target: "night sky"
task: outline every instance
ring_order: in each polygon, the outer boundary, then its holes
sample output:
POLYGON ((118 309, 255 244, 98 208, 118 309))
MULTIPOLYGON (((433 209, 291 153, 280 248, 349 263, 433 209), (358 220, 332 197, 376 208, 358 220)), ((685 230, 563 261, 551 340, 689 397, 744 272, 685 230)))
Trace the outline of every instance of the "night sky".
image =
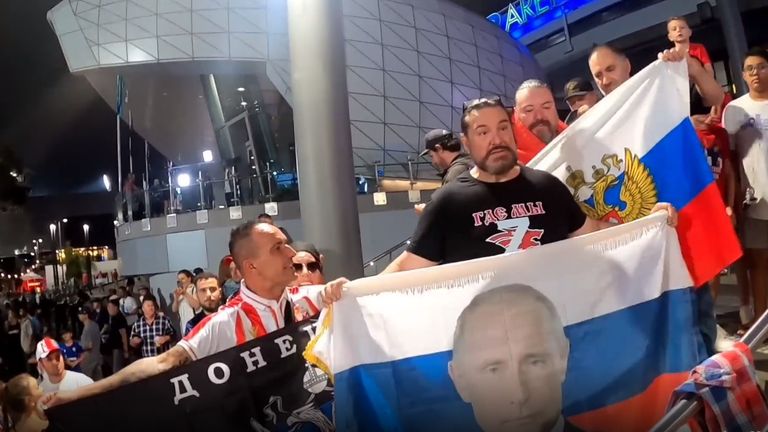
POLYGON ((4 60, 0 71, 3 88, 0 106, 0 142, 9 143, 18 152, 32 176, 33 195, 60 194, 74 192, 98 191, 101 184, 101 174, 108 173, 115 179, 114 115, 109 107, 84 78, 70 74, 56 38, 46 19, 46 13, 59 0, 0 1, 0 50, 4 60))

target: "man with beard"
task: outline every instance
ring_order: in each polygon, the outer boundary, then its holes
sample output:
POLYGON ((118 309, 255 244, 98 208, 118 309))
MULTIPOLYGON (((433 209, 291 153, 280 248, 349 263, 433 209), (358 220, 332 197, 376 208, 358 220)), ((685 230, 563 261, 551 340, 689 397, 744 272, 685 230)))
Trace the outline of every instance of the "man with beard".
MULTIPOLYGON (((611 226, 608 222, 594 220, 587 217, 573 199, 570 191, 559 179, 548 173, 522 166, 518 163, 516 142, 510 118, 500 98, 482 98, 465 103, 461 122, 463 144, 477 166, 442 188, 441 192, 426 207, 408 249, 390 264, 384 273, 410 270, 516 251, 589 233, 611 226)), ((669 224, 675 225, 677 217, 673 206, 660 202, 652 211, 669 211, 669 224)))
POLYGON ((517 144, 518 159, 522 164, 526 164, 559 134, 565 129, 566 125, 559 120, 553 93, 547 84, 537 79, 531 79, 523 82, 518 89, 515 96, 514 122, 513 127, 515 140, 517 144))
POLYGON ((216 312, 222 304, 222 291, 217 276, 209 272, 203 272, 195 276, 194 283, 197 288, 197 297, 201 307, 201 311, 199 312, 191 319, 187 323, 183 333, 185 337, 199 323, 207 316, 216 312))

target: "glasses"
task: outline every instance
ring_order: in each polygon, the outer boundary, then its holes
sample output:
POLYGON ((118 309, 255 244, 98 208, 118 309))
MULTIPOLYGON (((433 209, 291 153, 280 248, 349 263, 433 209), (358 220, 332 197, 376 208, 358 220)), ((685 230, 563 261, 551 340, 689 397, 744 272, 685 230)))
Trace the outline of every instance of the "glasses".
POLYGON ((758 63, 760 64, 745 66, 744 71, 746 74, 761 73, 767 69, 768 69, 768 63, 758 63))
POLYGON ((299 263, 293 263, 294 273, 301 273, 305 271, 305 270, 310 273, 315 273, 321 271, 321 267, 320 263, 316 262, 305 263, 307 264, 299 263))
POLYGON ((463 113, 482 107, 497 106, 504 107, 503 101, 502 101, 500 96, 496 96, 489 98, 482 98, 474 99, 464 102, 462 106, 463 113))

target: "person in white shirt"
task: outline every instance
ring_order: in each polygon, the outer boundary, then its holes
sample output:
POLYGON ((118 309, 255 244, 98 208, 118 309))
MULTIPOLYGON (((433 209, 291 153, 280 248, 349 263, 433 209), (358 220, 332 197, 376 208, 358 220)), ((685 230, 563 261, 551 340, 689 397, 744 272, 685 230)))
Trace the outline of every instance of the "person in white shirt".
POLYGON ((230 251, 243 278, 240 293, 217 312, 207 317, 177 345, 159 356, 141 359, 112 376, 72 392, 60 392, 44 399, 43 403, 50 407, 106 392, 120 386, 154 376, 280 329, 294 321, 293 306, 323 307, 341 299, 343 285, 348 281, 342 278, 320 287, 310 296, 290 296, 286 287, 295 277, 292 259, 296 253, 288 244, 285 236, 278 228, 268 224, 251 222, 243 224, 232 231, 230 242, 230 251), (242 325, 242 320, 237 319, 243 308, 258 311, 248 318, 252 324, 260 323, 258 327, 242 325), (243 331, 238 333, 234 330, 239 326, 243 331))
POLYGON ((196 295, 196 288, 193 283, 194 275, 188 270, 185 269, 178 272, 177 277, 177 288, 174 293, 172 308, 173 312, 178 313, 179 317, 180 328, 185 329, 187 324, 195 315, 200 306, 199 301, 196 295))
POLYGON ((60 391, 72 391, 76 389, 93 383, 94 381, 83 373, 65 370, 65 362, 61 354, 60 347, 58 343, 52 339, 46 337, 37 344, 36 353, 36 357, 41 375, 42 379, 40 383, 40 387, 44 393, 54 393, 60 391))
POLYGON ((743 64, 743 78, 749 87, 749 93, 734 100, 727 105, 723 114, 723 125, 731 137, 731 145, 736 147, 737 158, 740 162, 741 182, 741 193, 744 198, 744 209, 739 220, 741 240, 745 251, 746 264, 749 274, 749 285, 753 296, 754 317, 760 317, 768 305, 766 289, 768 282, 768 51, 756 47, 748 52, 743 64))
POLYGON ((137 321, 138 317, 138 313, 139 307, 137 302, 135 298, 128 294, 128 291, 126 287, 121 286, 118 288, 119 304, 119 308, 125 317, 127 322, 130 327, 137 321))

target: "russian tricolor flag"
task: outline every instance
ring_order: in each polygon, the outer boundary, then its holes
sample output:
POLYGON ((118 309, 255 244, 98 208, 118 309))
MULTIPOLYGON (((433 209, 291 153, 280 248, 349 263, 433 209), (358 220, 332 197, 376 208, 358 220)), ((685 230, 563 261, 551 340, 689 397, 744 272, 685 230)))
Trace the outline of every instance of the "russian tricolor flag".
POLYGON ((666 225, 664 215, 656 215, 582 237, 510 254, 426 269, 357 280, 349 283, 343 299, 321 315, 322 326, 304 356, 333 374, 335 389, 335 421, 339 431, 409 431, 548 430, 558 422, 587 431, 647 431, 662 415, 673 389, 685 379, 688 371, 706 357, 696 319, 691 278, 686 269, 675 231, 666 225), (550 300, 559 318, 515 295, 520 285, 550 300), (513 294, 476 306, 471 313, 464 312, 462 332, 456 332, 458 318, 478 296, 508 289, 513 294), (569 343, 565 351, 560 343, 563 332, 569 343), (538 310, 545 315, 541 320, 529 314, 538 310), (464 358, 458 352, 459 343, 463 345, 464 358))
POLYGON ((689 118, 689 84, 686 62, 672 63, 657 61, 637 74, 601 101, 560 135, 532 160, 529 166, 550 172, 568 184, 587 208, 600 209, 599 215, 625 222, 617 214, 623 212, 631 216, 639 216, 632 209, 644 205, 643 217, 650 209, 642 195, 633 190, 649 176, 650 185, 655 191, 655 202, 670 202, 679 212, 678 234, 684 258, 696 286, 701 286, 739 258, 742 252, 706 158, 705 152, 689 118), (615 183, 603 194, 595 184, 595 178, 603 174, 616 176, 615 183), (640 159, 634 170, 628 168, 628 154, 640 159), (573 173, 578 171, 585 177, 583 183, 573 173), (603 204, 614 210, 606 216, 603 204), (574 191, 574 182, 581 188, 574 191), (620 160, 615 165, 613 155, 620 160))

